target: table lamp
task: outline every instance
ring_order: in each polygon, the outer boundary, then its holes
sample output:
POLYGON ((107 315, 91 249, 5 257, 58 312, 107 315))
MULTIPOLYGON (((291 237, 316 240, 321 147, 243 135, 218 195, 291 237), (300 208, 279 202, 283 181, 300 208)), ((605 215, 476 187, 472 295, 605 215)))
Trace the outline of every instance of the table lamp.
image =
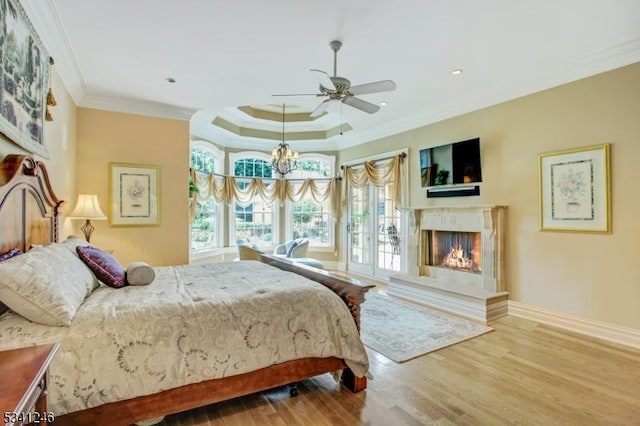
POLYGON ((70 219, 84 219, 86 220, 85 224, 81 227, 87 241, 90 242, 90 238, 94 228, 90 221, 92 220, 106 220, 107 218, 101 210, 97 195, 93 194, 79 194, 76 205, 74 209, 69 216, 70 219))

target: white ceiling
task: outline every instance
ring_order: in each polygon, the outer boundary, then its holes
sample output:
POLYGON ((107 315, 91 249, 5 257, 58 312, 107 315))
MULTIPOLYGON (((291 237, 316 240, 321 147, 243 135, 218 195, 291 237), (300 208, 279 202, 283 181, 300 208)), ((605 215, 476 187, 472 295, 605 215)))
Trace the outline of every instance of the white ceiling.
MULTIPOLYGON (((271 96, 276 93, 314 93, 318 85, 309 68, 317 68, 333 74, 333 53, 327 43, 336 38, 344 43, 338 55, 338 74, 351 80, 354 85, 391 78, 397 85, 397 91, 360 96, 371 103, 389 102, 372 116, 347 106, 333 105, 324 119, 328 127, 347 121, 354 129, 324 141, 295 141, 290 144, 297 150, 340 149, 410 129, 632 63, 640 61, 640 0, 395 0, 250 0, 238 1, 206 0, 21 0, 24 8, 56 62, 55 69, 79 106, 191 120, 192 134, 222 145, 270 149, 274 141, 243 138, 209 124, 231 106, 278 104, 284 99, 271 96), (465 70, 459 77, 450 74, 456 67, 465 70), (176 78, 176 84, 167 83, 166 77, 176 78)), ((314 97, 291 97, 284 100, 312 111, 321 99, 314 97)), ((281 132, 281 122, 260 124, 281 132)))

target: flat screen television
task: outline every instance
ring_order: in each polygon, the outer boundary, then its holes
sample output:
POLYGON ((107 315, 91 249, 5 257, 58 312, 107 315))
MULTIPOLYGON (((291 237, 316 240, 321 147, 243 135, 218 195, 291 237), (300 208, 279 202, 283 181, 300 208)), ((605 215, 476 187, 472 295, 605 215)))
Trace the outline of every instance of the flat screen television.
POLYGON ((423 187, 430 187, 444 185, 469 184, 476 182, 482 182, 482 178, 480 148, 480 138, 475 138, 467 140, 420 150, 420 159, 421 181, 423 187))

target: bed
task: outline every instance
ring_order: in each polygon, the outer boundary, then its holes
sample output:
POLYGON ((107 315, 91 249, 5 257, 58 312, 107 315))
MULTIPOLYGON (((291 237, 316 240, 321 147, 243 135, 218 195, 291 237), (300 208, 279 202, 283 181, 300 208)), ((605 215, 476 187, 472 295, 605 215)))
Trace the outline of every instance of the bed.
MULTIPOLYGON (((66 289, 63 298, 78 293, 82 299, 74 313, 51 311, 36 313, 56 316, 33 322, 4 306, 0 306, 0 350, 56 341, 63 343, 50 368, 48 406, 56 415, 56 424, 99 424, 108 418, 110 424, 127 424, 177 412, 300 381, 320 374, 341 372, 341 382, 355 393, 365 389, 368 361, 359 334, 359 308, 370 286, 317 269, 264 254, 259 262, 252 261, 202 265, 185 265, 154 268, 157 278, 150 285, 113 289, 93 282, 71 257, 78 240, 58 241, 61 200, 54 195, 44 165, 28 156, 8 155, 0 165, 0 254, 15 247, 25 252, 34 247, 23 259, 49 259, 47 267, 56 268, 58 258, 79 270, 75 276, 65 270, 66 282, 88 282, 75 293, 66 289)), ((7 268, 18 261, 9 259, 7 268)))

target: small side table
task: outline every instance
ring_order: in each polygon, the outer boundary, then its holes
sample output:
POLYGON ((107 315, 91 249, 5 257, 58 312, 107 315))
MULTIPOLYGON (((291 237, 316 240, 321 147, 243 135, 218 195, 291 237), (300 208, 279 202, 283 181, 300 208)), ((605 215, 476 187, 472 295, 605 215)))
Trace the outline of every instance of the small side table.
POLYGON ((56 414, 47 411, 46 396, 48 368, 60 345, 59 343, 53 343, 10 350, 0 351, 0 382, 2 389, 0 396, 0 413, 4 425, 19 425, 33 423, 53 423, 56 414))

